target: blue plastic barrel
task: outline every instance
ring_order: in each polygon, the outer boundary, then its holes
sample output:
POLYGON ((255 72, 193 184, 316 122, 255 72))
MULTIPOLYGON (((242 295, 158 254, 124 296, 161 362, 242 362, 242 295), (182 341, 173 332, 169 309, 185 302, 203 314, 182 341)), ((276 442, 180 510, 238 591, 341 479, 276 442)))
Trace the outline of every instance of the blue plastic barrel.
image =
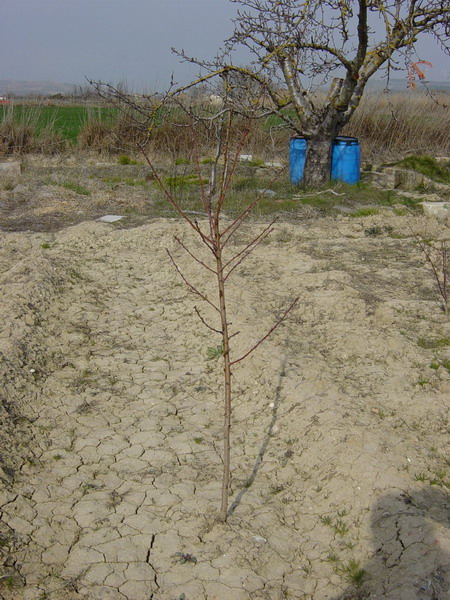
POLYGON ((360 146, 357 138, 343 136, 339 136, 334 139, 332 147, 331 175, 331 179, 340 180, 350 184, 356 184, 360 179, 360 146))
POLYGON ((307 143, 305 138, 300 136, 290 137, 290 179, 292 184, 296 185, 301 181, 303 177, 306 155, 306 149, 307 143))

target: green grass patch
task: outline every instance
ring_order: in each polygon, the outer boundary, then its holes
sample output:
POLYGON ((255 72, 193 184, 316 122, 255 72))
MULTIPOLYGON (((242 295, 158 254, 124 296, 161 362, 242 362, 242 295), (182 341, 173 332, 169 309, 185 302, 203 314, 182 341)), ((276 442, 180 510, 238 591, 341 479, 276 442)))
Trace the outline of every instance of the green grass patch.
POLYGON ((350 213, 350 216, 355 218, 358 217, 364 217, 376 215, 380 212, 378 208, 372 207, 368 207, 366 208, 362 208, 354 212, 350 213))
POLYGON ((133 159, 132 159, 127 155, 120 155, 118 159, 118 163, 121 165, 135 165, 144 164, 139 162, 133 159))
POLYGON ((205 178, 204 179, 200 179, 197 174, 190 174, 186 175, 179 175, 167 177, 164 180, 164 184, 169 188, 184 188, 193 185, 207 184, 209 180, 205 178))
POLYGON ((35 127, 38 135, 49 127, 60 134, 66 139, 72 142, 76 142, 79 132, 89 119, 94 118, 101 121, 115 120, 118 115, 118 110, 113 107, 97 107, 97 108, 82 106, 45 106, 21 104, 15 104, 11 105, 0 105, 0 121, 12 112, 13 118, 15 121, 23 123, 32 123, 35 127))
POLYGON ((149 183, 144 179, 140 178, 136 178, 115 176, 109 177, 103 177, 101 181, 108 184, 120 184, 127 185, 133 187, 141 187, 146 189, 150 189, 149 183))
POLYGON ((190 164, 190 160, 187 158, 181 157, 179 157, 175 159, 174 164, 178 166, 179 165, 188 165, 190 164))
POLYGON ((249 166, 252 167, 261 167, 265 166, 265 161, 262 159, 256 157, 251 160, 245 163, 249 166))
POLYGON ((360 564, 359 561, 352 559, 347 564, 342 567, 342 572, 345 576, 347 580, 358 588, 361 586, 367 577, 367 573, 364 569, 360 568, 360 564))
POLYGON ((80 195, 87 196, 91 195, 91 191, 85 187, 77 183, 73 182, 65 182, 63 183, 53 183, 53 185, 57 185, 64 188, 72 191, 80 195))
MULTIPOLYGON (((422 201, 422 199, 421 198, 417 198, 405 197, 401 196, 397 198, 396 202, 397 204, 401 204, 406 208, 404 209, 418 210, 422 201)), ((399 210, 398 208, 397 211, 399 210)))
POLYGON ((450 161, 438 162, 434 157, 428 156, 420 156, 412 155, 407 157, 397 164, 404 167, 414 170, 437 182, 446 183, 450 183, 450 161))
POLYGON ((419 347, 426 349, 435 349, 442 348, 450 346, 450 338, 445 337, 443 338, 432 339, 428 338, 419 338, 417 343, 419 347))

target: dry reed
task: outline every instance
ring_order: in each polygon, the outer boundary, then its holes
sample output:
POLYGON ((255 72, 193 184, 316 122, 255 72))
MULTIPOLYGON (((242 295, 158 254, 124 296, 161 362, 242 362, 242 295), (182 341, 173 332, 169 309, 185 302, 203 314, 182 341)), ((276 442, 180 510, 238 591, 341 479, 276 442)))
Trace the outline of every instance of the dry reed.
POLYGON ((363 99, 352 120, 344 129, 343 134, 356 137, 360 140, 363 157, 368 160, 393 160, 411 153, 418 154, 427 154, 437 156, 450 154, 450 112, 449 107, 450 101, 449 94, 441 93, 432 96, 415 91, 409 93, 385 94, 367 94, 363 99))

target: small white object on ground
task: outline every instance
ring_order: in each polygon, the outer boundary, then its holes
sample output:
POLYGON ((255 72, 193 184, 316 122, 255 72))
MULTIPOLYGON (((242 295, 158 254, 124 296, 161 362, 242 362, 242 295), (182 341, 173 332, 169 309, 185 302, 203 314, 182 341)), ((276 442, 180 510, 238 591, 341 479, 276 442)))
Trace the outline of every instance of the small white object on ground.
POLYGON ((115 215, 106 215, 96 219, 99 221, 103 222, 112 223, 120 220, 124 218, 123 216, 115 215))
POLYGON ((242 154, 239 156, 239 160, 244 161, 252 161, 253 159, 253 155, 249 154, 242 154))
POLYGON ((254 535, 256 536, 253 536, 253 540, 256 542, 262 543, 266 543, 267 541, 267 539, 258 535, 254 535))
POLYGON ((275 197, 276 196, 276 192, 272 190, 268 189, 259 189, 257 190, 258 194, 271 197, 275 197))

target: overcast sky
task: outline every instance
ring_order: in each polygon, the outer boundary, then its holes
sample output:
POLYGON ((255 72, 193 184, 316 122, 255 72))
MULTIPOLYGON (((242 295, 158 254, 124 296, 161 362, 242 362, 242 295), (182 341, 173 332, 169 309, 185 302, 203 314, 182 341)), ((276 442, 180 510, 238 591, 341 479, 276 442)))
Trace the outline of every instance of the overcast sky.
MULTIPOLYGON (((137 91, 163 90, 167 87, 172 71, 178 83, 187 82, 197 73, 197 69, 190 65, 180 65, 178 59, 171 52, 171 47, 184 48, 189 54, 204 58, 212 58, 222 42, 232 31, 231 19, 237 6, 225 0, 0 0, 0 79, 31 80, 46 80, 73 83, 85 83, 85 77, 114 83, 124 80, 137 91)), ((434 67, 429 74, 430 79, 448 81, 450 63, 429 35, 421 44, 418 58, 431 61, 434 67)), ((246 62, 244 53, 236 61, 246 62)))

